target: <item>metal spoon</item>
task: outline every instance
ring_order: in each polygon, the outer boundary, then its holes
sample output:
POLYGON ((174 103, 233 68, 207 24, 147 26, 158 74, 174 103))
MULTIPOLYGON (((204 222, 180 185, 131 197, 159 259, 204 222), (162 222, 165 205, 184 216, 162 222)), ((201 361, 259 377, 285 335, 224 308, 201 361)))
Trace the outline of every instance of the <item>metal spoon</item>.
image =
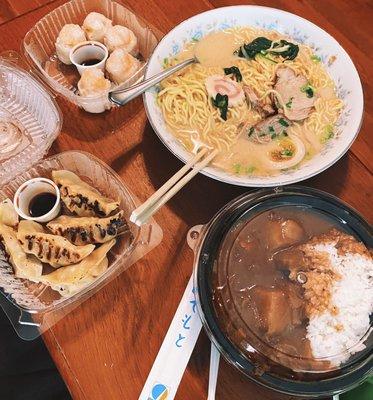
POLYGON ((198 62, 196 58, 190 58, 176 65, 166 69, 150 78, 128 88, 117 89, 109 92, 108 96, 110 101, 120 106, 124 105, 147 90, 160 82, 169 76, 191 64, 198 62))

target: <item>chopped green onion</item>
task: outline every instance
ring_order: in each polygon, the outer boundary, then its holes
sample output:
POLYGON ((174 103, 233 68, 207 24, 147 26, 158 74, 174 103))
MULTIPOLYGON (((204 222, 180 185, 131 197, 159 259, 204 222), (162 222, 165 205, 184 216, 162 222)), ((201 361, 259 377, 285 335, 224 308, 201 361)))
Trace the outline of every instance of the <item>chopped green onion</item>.
POLYGON ((237 163, 233 165, 234 172, 235 174, 239 174, 241 170, 241 164, 237 163))
POLYGON ((277 133, 272 133, 271 138, 271 139, 275 139, 277 135, 275 134, 277 133))
POLYGON ((253 166, 248 166, 246 169, 246 174, 252 174, 255 170, 256 168, 253 166))
POLYGON ((306 94, 308 98, 312 98, 314 95, 315 88, 309 84, 305 84, 307 85, 302 86, 300 90, 302 91, 300 92, 306 93, 306 94))
POLYGON ((248 134, 249 138, 254 132, 254 127, 250 127, 248 134))
POLYGON ((279 121, 279 122, 282 126, 287 127, 289 126, 289 124, 284 118, 280 118, 279 121))
POLYGON ((333 125, 327 125, 325 129, 325 135, 322 137, 321 142, 324 143, 328 141, 329 140, 334 137, 333 125))
POLYGON ((293 151, 289 149, 286 149, 282 150, 280 154, 282 155, 280 156, 287 157, 291 157, 293 155, 293 151))
POLYGON ((287 108, 289 108, 290 109, 292 105, 292 102, 294 97, 291 97, 289 101, 285 104, 287 108))
POLYGON ((274 132, 276 131, 274 130, 273 126, 269 126, 268 128, 269 132, 273 133, 274 132))
POLYGON ((311 57, 310 57, 313 62, 317 63, 321 62, 321 58, 319 56, 315 55, 311 55, 311 57))

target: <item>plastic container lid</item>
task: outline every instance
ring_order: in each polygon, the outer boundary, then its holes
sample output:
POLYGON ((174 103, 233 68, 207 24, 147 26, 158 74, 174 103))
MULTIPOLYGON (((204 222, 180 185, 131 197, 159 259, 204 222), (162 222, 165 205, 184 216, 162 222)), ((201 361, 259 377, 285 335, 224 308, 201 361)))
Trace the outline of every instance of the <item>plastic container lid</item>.
POLYGON ((0 57, 0 123, 12 124, 4 127, 0 134, 0 187, 11 180, 17 175, 30 167, 44 157, 61 130, 62 122, 62 115, 55 101, 40 82, 14 63, 0 57))

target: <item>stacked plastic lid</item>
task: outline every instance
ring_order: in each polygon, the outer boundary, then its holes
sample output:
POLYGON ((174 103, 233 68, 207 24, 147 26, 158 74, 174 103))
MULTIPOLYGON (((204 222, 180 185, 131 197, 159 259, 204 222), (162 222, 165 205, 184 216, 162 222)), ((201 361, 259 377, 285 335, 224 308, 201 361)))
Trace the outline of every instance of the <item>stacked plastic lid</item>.
POLYGON ((54 100, 41 84, 28 73, 12 62, 0 57, 0 121, 1 125, 0 138, 0 187, 12 180, 15 176, 29 167, 42 158, 46 153, 59 133, 62 125, 62 118, 60 110, 54 100))

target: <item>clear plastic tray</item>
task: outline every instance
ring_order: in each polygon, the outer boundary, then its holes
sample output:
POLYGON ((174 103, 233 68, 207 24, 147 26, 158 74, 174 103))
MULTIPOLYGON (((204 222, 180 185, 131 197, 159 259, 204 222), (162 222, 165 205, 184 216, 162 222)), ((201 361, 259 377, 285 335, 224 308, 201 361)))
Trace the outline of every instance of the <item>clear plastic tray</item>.
MULTIPOLYGON (((12 268, 4 259, 0 261, 0 291, 17 308, 18 314, 14 309, 10 309, 10 303, 0 302, 20 337, 30 340, 36 337, 48 329, 69 312, 91 296, 161 242, 162 238, 162 229, 152 220, 147 224, 141 227, 129 223, 133 238, 129 243, 128 236, 119 236, 116 244, 109 253, 109 266, 106 272, 83 290, 68 298, 64 298, 41 283, 37 284, 14 277, 12 268)), ((39 176, 50 177, 52 169, 66 169, 76 173, 83 179, 109 197, 120 199, 120 207, 124 210, 127 221, 132 211, 136 206, 137 201, 115 172, 104 163, 94 156, 80 151, 67 151, 38 162, 25 172, 20 174, 0 189, 0 201, 7 197, 12 198, 18 187, 27 180, 39 176)))
POLYGON ((38 160, 44 156, 59 133, 62 125, 62 116, 56 103, 41 84, 29 74, 12 62, 0 57, 0 119, 13 122, 19 127, 19 135, 7 138, 0 138, 0 187, 38 160), (13 144, 10 146, 3 145, 4 143, 13 144))
POLYGON ((77 94, 77 83, 79 75, 74 66, 66 66, 58 60, 55 51, 55 41, 62 27, 67 23, 81 24, 88 13, 93 11, 101 13, 112 20, 114 24, 124 25, 133 31, 138 39, 139 51, 144 61, 142 68, 131 78, 120 87, 129 87, 143 78, 147 62, 156 45, 158 40, 152 29, 144 21, 122 5, 110 0, 73 0, 55 9, 40 20, 25 36, 23 43, 24 54, 32 67, 37 71, 42 78, 55 92, 60 94, 73 103, 90 112, 100 112, 105 109, 109 109, 114 105, 108 99, 107 94, 94 97, 82 97, 77 94))

